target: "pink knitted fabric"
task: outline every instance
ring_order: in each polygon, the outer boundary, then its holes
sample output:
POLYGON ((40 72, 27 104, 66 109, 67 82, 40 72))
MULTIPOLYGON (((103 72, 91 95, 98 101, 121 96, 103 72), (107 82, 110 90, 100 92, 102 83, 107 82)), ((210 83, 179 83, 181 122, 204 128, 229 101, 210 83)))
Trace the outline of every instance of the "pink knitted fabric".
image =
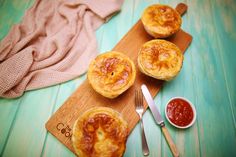
POLYGON ((86 72, 89 63, 97 54, 97 45, 95 31, 97 28, 116 12, 120 10, 123 0, 37 0, 34 4, 24 15, 22 22, 12 27, 12 28, 6 37, 0 42, 0 97, 12 98, 21 96, 26 91, 53 85, 73 79, 86 72))

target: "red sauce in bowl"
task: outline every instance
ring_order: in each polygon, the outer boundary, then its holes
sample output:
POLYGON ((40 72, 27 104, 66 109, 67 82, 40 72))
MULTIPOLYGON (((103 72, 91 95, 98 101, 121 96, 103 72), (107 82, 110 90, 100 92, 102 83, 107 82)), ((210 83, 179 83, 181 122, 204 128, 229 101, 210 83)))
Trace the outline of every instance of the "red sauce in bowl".
POLYGON ((194 117, 194 113, 192 108, 188 102, 182 99, 178 98, 171 100, 167 105, 166 112, 168 117, 170 121, 176 125, 183 127, 189 125, 192 121, 194 117))

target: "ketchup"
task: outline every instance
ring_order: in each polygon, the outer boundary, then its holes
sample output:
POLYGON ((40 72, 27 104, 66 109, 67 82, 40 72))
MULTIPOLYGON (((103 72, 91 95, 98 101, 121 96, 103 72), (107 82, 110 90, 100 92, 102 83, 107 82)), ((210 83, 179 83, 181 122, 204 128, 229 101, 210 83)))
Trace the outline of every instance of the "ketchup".
POLYGON ((177 98, 170 101, 167 106, 167 115, 170 121, 176 125, 183 127, 188 125, 192 122, 194 114, 192 108, 188 102, 182 99, 178 98, 177 98))

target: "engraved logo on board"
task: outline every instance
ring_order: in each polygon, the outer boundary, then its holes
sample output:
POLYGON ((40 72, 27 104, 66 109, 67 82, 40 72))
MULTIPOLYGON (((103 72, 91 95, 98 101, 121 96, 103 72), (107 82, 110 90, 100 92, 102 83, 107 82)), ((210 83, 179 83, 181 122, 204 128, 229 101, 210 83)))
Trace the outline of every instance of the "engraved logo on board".
POLYGON ((59 122, 56 126, 56 129, 62 134, 64 134, 64 136, 70 139, 71 139, 72 135, 72 130, 69 125, 67 125, 63 123, 59 122))

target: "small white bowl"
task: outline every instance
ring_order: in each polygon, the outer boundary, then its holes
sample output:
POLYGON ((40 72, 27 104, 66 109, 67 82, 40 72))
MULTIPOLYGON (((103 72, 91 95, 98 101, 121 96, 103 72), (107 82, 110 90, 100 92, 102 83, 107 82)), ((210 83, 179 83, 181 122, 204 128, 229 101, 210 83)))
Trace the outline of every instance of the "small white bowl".
POLYGON ((165 107, 165 114, 166 118, 169 122, 169 123, 178 128, 183 129, 189 128, 189 127, 193 125, 196 120, 196 114, 197 116, 196 110, 193 104, 187 99, 183 97, 174 97, 170 99, 167 103, 165 107), (175 124, 172 122, 171 121, 167 115, 167 105, 173 100, 175 99, 181 99, 187 102, 191 107, 193 111, 193 118, 192 120, 188 125, 184 126, 179 126, 175 124))

